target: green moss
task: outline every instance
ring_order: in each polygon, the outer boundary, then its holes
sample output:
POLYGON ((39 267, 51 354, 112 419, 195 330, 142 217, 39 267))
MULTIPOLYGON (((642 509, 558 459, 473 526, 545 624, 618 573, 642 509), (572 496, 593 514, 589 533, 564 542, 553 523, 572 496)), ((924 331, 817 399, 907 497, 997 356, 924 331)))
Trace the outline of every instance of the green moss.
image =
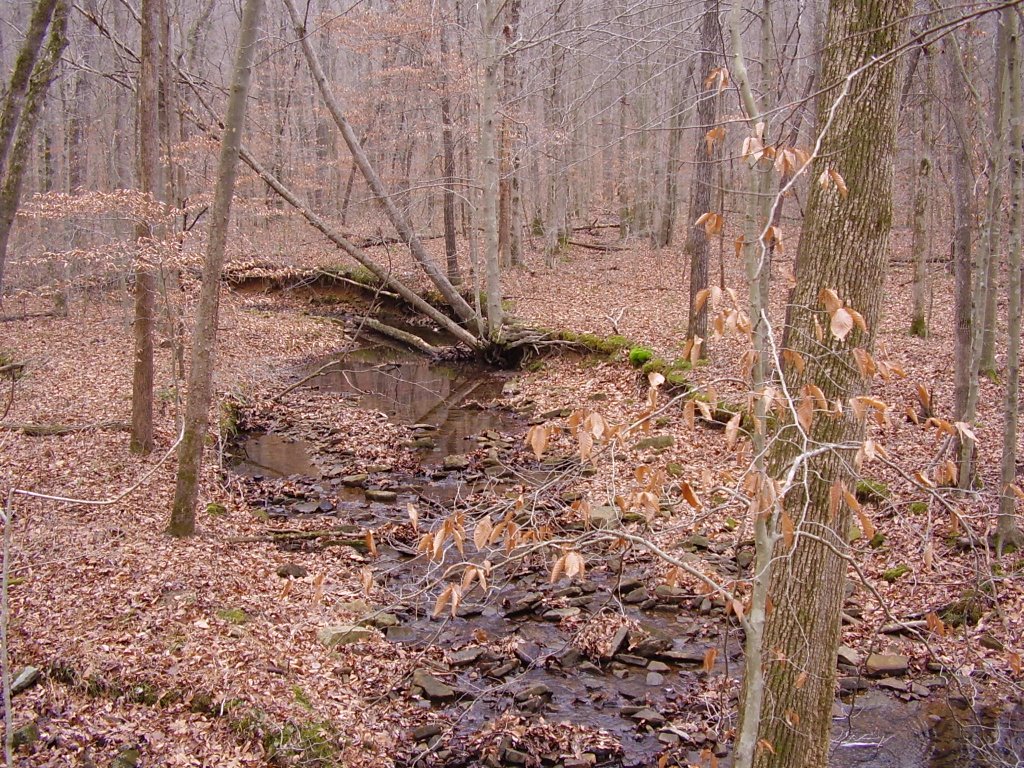
POLYGON ((914 501, 909 504, 909 510, 912 514, 919 515, 927 514, 929 507, 928 502, 922 501, 914 501))
POLYGON ((906 564, 901 564, 901 565, 888 569, 882 573, 881 578, 888 583, 893 583, 912 570, 906 564))
POLYGON ((641 346, 637 346, 630 349, 628 357, 630 363, 634 368, 639 368, 649 361, 654 358, 654 352, 649 348, 641 346))
POLYGON ((214 517, 221 517, 227 514, 227 509, 223 504, 212 502, 206 505, 206 513, 214 517))
POLYGON ((314 709, 311 701, 308 696, 302 688, 302 687, 296 684, 292 686, 293 696, 297 704, 310 711, 314 709))
POLYGON ((977 624, 983 616, 985 607, 988 603, 988 597, 982 590, 968 589, 960 597, 941 612, 940 617, 948 626, 957 627, 967 624, 972 626, 977 624))
POLYGON ((910 335, 924 339, 928 337, 928 333, 927 322, 923 316, 919 316, 914 318, 910 327, 910 335))
POLYGON ((739 526, 739 521, 732 517, 727 517, 724 522, 725 527, 730 531, 736 530, 739 526))
POLYGON ((886 538, 884 534, 880 532, 876 532, 873 536, 869 542, 869 546, 875 549, 879 549, 885 544, 886 538))
POLYGON ((684 470, 682 465, 676 462, 671 462, 666 465, 666 470, 669 476, 674 478, 683 476, 684 470))
POLYGON ((297 724, 289 723, 263 735, 263 745, 270 761, 309 766, 320 766, 324 768, 342 766, 331 725, 326 722, 309 722, 297 724))
POLYGON ((247 623, 250 617, 243 610, 236 608, 225 608, 217 611, 217 616, 221 619, 235 625, 241 625, 247 623))
POLYGON ((218 423, 220 434, 222 438, 227 439, 233 438, 238 434, 241 411, 241 406, 239 402, 231 399, 227 399, 221 402, 220 409, 220 417, 218 423))
POLYGON ((858 501, 865 503, 881 504, 887 501, 891 498, 891 493, 887 485, 883 482, 865 479, 859 479, 856 484, 855 494, 858 501))
POLYGON ((557 338, 577 344, 596 354, 611 357, 618 355, 622 350, 631 346, 631 341, 619 335, 604 337, 590 333, 577 333, 570 331, 563 331, 557 334, 557 338))

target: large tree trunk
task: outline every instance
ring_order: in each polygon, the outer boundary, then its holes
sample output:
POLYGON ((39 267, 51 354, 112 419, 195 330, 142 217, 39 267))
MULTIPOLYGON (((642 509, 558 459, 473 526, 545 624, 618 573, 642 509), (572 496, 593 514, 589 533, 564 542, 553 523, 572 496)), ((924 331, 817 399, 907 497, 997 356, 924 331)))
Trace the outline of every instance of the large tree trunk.
POLYGON ((709 277, 710 243, 706 229, 702 226, 693 226, 700 216, 712 211, 713 174, 718 142, 707 136, 716 123, 719 81, 710 75, 719 58, 715 51, 721 35, 717 0, 705 0, 704 13, 701 28, 701 52, 698 76, 703 84, 697 103, 697 133, 695 143, 695 166, 691 180, 689 214, 686 223, 686 237, 683 254, 689 257, 690 271, 689 309, 687 334, 689 338, 707 338, 707 302, 697 310, 696 305, 697 294, 708 287, 709 277))
POLYGON ((481 207, 488 335, 494 343, 500 339, 502 323, 501 288, 500 283, 498 229, 499 181, 500 172, 497 154, 498 88, 498 69, 500 65, 500 56, 498 50, 498 22, 499 5, 492 0, 481 3, 481 17, 483 82, 480 103, 480 129, 479 158, 482 202, 481 207))
MULTIPOLYGON (((819 128, 829 121, 810 179, 832 169, 841 175, 849 191, 845 200, 834 185, 812 185, 797 258, 797 279, 784 346, 802 355, 806 366, 801 374, 792 363, 783 368, 788 391, 796 395, 808 383, 821 387, 827 400, 845 403, 867 387, 850 355, 852 348, 869 348, 879 319, 891 225, 893 164, 897 122, 897 67, 886 57, 902 42, 911 0, 831 0, 821 84, 826 88, 818 115, 819 128), (831 336, 819 342, 814 331, 817 324, 829 329, 829 316, 821 311, 821 291, 831 289, 866 318, 868 333, 854 330, 843 341, 831 336)), ((848 410, 839 418, 817 411, 809 427, 789 422, 781 428, 770 451, 771 474, 783 483, 784 502, 777 501, 773 492, 761 494, 762 505, 757 516, 766 524, 776 559, 770 568, 772 605, 746 623, 763 622, 764 671, 746 669, 736 767, 820 768, 828 764, 835 667, 846 566, 848 510, 830 505, 830 488, 850 476, 856 447, 863 437, 864 423, 848 410), (781 533, 781 514, 786 514, 797 529, 791 542, 781 533)))
MULTIPOLYGON (((146 253, 152 248, 155 232, 148 222, 140 221, 136 226, 137 249, 135 272, 134 358, 130 449, 135 452, 148 453, 154 448, 153 425, 153 388, 154 366, 153 332, 156 279, 152 253, 146 253)), ((158 67, 160 59, 158 40, 158 22, 162 15, 163 0, 143 0, 141 7, 140 73, 137 89, 139 190, 157 200, 163 198, 160 174, 159 84, 158 67)))
POLYGON ((179 460, 174 501, 168 532, 177 537, 194 535, 195 529, 195 509, 212 393, 214 353, 217 335, 220 283, 243 129, 256 40, 263 0, 247 0, 243 10, 227 114, 224 124, 213 208, 211 218, 207 251, 193 335, 183 438, 178 453, 179 460))
POLYGON ((1024 200, 1024 180, 1022 176, 1022 138, 1024 119, 1021 90, 1020 41, 1019 19, 1015 9, 1010 8, 1003 10, 1003 22, 1006 26, 1009 39, 1006 46, 1007 84, 1009 91, 1009 147, 1011 200, 1011 217, 1009 241, 1008 329, 1007 360, 999 513, 997 527, 997 551, 1001 552, 1006 543, 1019 547, 1024 542, 1016 515, 1016 497, 1012 487, 1016 480, 1017 437, 1019 414, 1021 307, 1022 219, 1024 200))
POLYGON ((67 43, 66 30, 70 4, 64 0, 49 4, 40 1, 32 16, 28 35, 20 51, 4 105, 5 112, 0 117, 0 158, 5 162, 0 162, 0 305, 2 302, 7 248, 16 213, 20 203, 22 186, 38 120, 49 88, 54 78, 57 64, 67 43), (22 83, 25 67, 30 67, 26 83, 22 83), (45 22, 44 26, 41 34, 36 26, 45 22), (42 33, 46 35, 45 43, 42 42, 42 33), (8 108, 12 110, 10 117, 6 112, 8 108), (15 92, 22 94, 14 99, 15 92))

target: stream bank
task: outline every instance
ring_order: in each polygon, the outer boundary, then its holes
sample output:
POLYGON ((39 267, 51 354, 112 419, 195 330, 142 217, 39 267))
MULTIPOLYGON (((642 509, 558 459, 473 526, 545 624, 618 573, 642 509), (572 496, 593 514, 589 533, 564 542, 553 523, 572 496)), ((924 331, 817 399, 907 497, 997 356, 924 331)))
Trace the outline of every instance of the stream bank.
MULTIPOLYGON (((666 765, 706 764, 712 756, 728 765, 729 713, 734 710, 741 662, 739 633, 713 599, 657 582, 650 560, 636 552, 588 551, 586 578, 549 580, 550 555, 478 551, 469 533, 487 515, 508 509, 512 499, 530 498, 530 505, 507 518, 522 526, 547 526, 552 536, 567 541, 583 529, 562 514, 573 499, 571 477, 586 470, 567 455, 536 460, 521 448, 531 412, 514 412, 500 403, 516 387, 513 377, 466 363, 435 362, 380 343, 365 344, 334 361, 317 361, 295 375, 296 381, 318 372, 302 387, 362 413, 368 429, 393 431, 389 455, 366 455, 356 436, 335 434, 328 419, 280 420, 266 413, 238 443, 234 467, 247 497, 273 520, 322 518, 324 535, 282 537, 278 545, 294 555, 292 575, 302 574, 301 553, 312 547, 348 546, 367 556, 376 600, 351 601, 344 608, 358 617, 354 623, 325 626, 320 637, 327 645, 354 644, 382 633, 388 642, 421 651, 424 663, 387 695, 430 714, 394 757, 406 766, 557 765, 653 766, 666 754, 666 765), (441 595, 455 582, 445 569, 462 560, 478 563, 492 555, 486 596, 477 585, 435 612, 441 595), (447 526, 462 531, 461 552, 445 536, 440 546, 452 559, 428 558, 421 548, 424 531, 438 531, 447 526)), ((1019 752, 1011 728, 969 723, 945 706, 946 679, 936 675, 912 682, 905 680, 906 667, 864 678, 864 659, 840 658, 844 690, 857 698, 836 702, 834 766, 957 768, 998 763, 1019 752), (994 733, 988 751, 971 745, 994 733)), ((687 544, 729 578, 742 572, 730 554, 698 541, 687 544)), ((989 725, 1019 724, 1019 712, 988 718, 989 725)))

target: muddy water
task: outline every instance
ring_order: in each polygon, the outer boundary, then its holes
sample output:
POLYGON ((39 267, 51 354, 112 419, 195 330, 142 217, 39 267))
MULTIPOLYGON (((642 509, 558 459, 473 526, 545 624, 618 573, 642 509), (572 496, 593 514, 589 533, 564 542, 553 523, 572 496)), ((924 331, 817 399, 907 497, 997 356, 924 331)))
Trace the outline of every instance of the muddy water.
MULTIPOLYGON (((642 584, 645 564, 594 556, 583 584, 550 584, 542 564, 519 564, 499 572, 486 601, 468 596, 454 618, 431 620, 434 594, 422 594, 424 579, 437 575, 437 567, 413 559, 413 541, 382 534, 376 581, 390 591, 394 604, 380 607, 398 623, 384 629, 391 641, 411 646, 441 645, 453 663, 438 675, 458 693, 455 701, 421 699, 440 721, 454 724, 454 734, 427 755, 427 741, 411 752, 406 765, 439 766, 480 765, 467 744, 480 729, 503 712, 512 711, 529 721, 570 722, 603 730, 623 745, 621 754, 596 752, 597 765, 647 767, 667 751, 674 758, 667 765, 699 763, 699 750, 710 749, 721 757, 720 765, 730 765, 724 737, 740 671, 739 637, 735 629, 728 630, 719 610, 695 595, 654 595, 642 584), (608 615, 625 616, 642 628, 613 657, 595 664, 576 650, 574 640, 589 623, 605 621, 608 615), (717 652, 710 674, 725 682, 725 699, 700 697, 707 684, 703 663, 710 648, 717 652), (645 722, 634 715, 645 708, 666 719, 663 724, 645 722), (505 651, 493 652, 497 640, 505 651)), ((338 484, 321 476, 312 457, 315 448, 289 435, 252 435, 243 443, 237 469, 252 477, 307 477, 312 496, 300 510, 329 515, 353 528, 392 531, 405 521, 405 502, 429 498, 447 506, 470 492, 502 492, 501 481, 480 476, 478 471, 438 473, 446 455, 471 453, 485 434, 493 445, 512 445, 526 428, 513 412, 494 406, 505 380, 473 365, 433 364, 405 352, 375 348, 351 353, 307 385, 355 399, 361 407, 385 412, 394 422, 420 426, 416 433, 430 440, 419 450, 420 472, 400 479, 398 498, 392 504, 366 501, 361 489, 345 488, 338 505, 317 505, 317 492, 338 484)), ((1004 714, 976 720, 969 710, 949 711, 942 689, 923 701, 902 702, 875 688, 835 707, 832 765, 841 768, 956 768, 1022 764, 1021 716, 1004 714)), ((424 508, 422 524, 427 528, 443 510, 424 508)))

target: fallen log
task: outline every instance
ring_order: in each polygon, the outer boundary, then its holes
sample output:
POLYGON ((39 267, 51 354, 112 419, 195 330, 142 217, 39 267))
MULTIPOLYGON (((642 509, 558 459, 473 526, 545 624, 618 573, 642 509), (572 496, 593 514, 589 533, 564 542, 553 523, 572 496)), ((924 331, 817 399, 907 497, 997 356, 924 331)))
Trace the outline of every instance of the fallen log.
POLYGON ((67 311, 55 309, 49 311, 31 312, 18 315, 10 315, 0 316, 0 322, 14 322, 31 319, 58 317, 67 317, 67 311))
POLYGON ((0 430, 16 432, 20 432, 28 436, 38 437, 47 436, 60 436, 69 434, 96 430, 105 431, 130 431, 131 427, 127 422, 117 421, 106 421, 86 424, 38 423, 24 423, 0 424, 0 430))
POLYGON ((414 334, 399 329, 381 322, 371 317, 363 317, 358 320, 359 326, 390 338, 415 349, 427 355, 434 356, 439 354, 440 350, 414 334))
POLYGON ((626 248, 619 246, 609 244, 591 243, 574 239, 568 239, 566 242, 570 245, 603 252, 619 252, 627 250, 626 248))

